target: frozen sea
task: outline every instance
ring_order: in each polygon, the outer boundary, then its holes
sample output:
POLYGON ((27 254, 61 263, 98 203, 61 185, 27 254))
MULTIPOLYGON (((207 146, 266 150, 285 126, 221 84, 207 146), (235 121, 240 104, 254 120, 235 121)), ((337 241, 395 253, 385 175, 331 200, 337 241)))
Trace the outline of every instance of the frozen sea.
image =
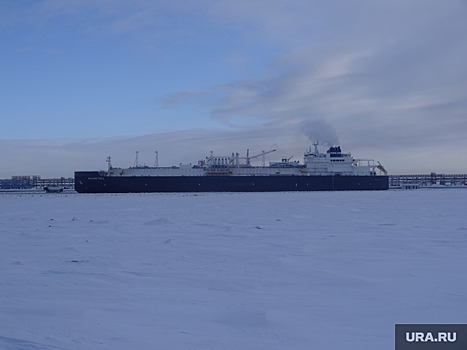
POLYGON ((0 349, 28 350, 59 349, 188 349, 192 350, 275 349, 359 349, 394 349, 394 327, 401 323, 467 323, 467 248, 466 189, 363 192, 158 194, 87 195, 83 194, 0 194, 0 349))

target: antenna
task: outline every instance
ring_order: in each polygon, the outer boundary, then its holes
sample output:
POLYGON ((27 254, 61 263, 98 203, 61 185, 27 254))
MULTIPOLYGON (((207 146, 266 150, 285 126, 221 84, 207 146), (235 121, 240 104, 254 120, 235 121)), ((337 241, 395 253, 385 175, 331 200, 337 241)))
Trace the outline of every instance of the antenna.
POLYGON ((138 160, 138 156, 139 152, 137 151, 136 150, 136 154, 134 166, 135 168, 138 167, 139 162, 138 160))
POLYGON ((155 151, 155 160, 154 167, 156 167, 157 169, 158 165, 158 151, 155 151))

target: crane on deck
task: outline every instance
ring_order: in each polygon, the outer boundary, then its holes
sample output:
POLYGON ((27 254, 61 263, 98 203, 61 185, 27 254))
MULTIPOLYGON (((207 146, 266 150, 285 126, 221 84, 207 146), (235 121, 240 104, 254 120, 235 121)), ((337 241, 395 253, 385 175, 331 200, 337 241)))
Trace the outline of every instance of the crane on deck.
POLYGON ((249 165, 250 165, 250 160, 254 158, 262 157, 262 165, 264 168, 265 164, 265 155, 276 151, 276 149, 265 152, 264 149, 260 154, 253 156, 249 156, 249 150, 248 148, 246 158, 239 158, 242 159, 246 159, 246 164, 249 165))

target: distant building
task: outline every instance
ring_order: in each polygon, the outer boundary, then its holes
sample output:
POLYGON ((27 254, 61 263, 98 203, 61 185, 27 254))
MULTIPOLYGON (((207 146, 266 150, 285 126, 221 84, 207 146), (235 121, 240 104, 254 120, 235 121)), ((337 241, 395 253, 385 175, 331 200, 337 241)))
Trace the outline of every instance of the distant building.
POLYGON ((42 178, 38 175, 23 175, 21 176, 12 176, 12 181, 30 182, 36 182, 42 178))

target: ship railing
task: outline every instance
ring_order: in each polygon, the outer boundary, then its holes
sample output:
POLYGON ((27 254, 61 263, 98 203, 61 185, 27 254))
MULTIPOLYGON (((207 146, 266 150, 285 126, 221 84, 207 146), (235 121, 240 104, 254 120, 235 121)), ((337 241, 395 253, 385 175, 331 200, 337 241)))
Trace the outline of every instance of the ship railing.
POLYGON ((353 163, 357 166, 365 166, 376 167, 377 165, 375 163, 374 159, 354 159, 354 161, 353 163), (366 164, 363 163, 366 162, 366 164))
POLYGON ((232 170, 223 168, 225 169, 210 169, 206 171, 206 175, 209 176, 229 176, 233 174, 232 170))

